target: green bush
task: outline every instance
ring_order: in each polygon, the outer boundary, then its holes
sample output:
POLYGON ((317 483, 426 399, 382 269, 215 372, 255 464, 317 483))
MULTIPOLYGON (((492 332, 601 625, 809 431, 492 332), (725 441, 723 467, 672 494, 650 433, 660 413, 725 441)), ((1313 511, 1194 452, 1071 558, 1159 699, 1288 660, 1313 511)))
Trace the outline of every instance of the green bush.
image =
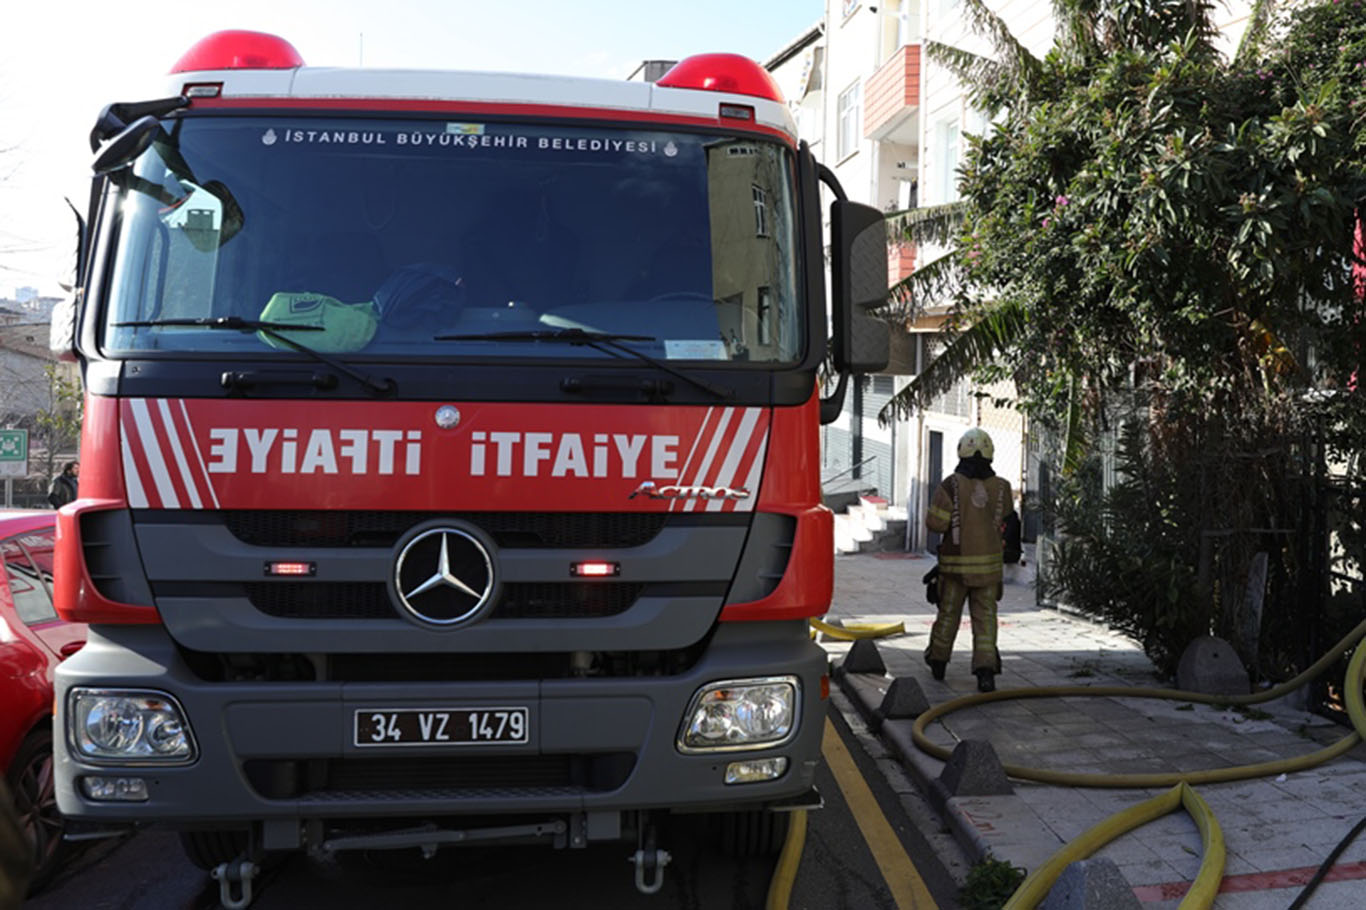
POLYGON ((1100 491, 1098 460, 1093 460, 1063 484, 1053 505, 1061 537, 1051 545, 1047 567, 1039 582, 1044 598, 1065 602, 1139 641, 1162 673, 1172 674, 1187 643, 1212 631, 1212 606, 1198 586, 1201 519, 1192 513, 1199 500, 1184 494, 1176 465, 1148 457, 1142 425, 1132 421, 1122 430, 1117 455, 1118 478, 1108 491, 1100 491))
POLYGON ((964 910, 999 910, 1016 890, 1026 877, 1026 871, 989 855, 970 870, 959 895, 964 910))

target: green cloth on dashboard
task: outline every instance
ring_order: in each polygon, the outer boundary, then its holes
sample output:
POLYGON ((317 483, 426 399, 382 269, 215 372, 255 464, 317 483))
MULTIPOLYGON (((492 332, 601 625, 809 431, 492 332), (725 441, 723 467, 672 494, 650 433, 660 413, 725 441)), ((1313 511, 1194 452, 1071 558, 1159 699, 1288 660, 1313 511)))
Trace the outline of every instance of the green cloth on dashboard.
MULTIPOLYGON (((377 330, 378 314, 373 302, 346 303, 322 294, 281 292, 273 295, 260 314, 260 320, 280 324, 321 327, 322 331, 312 330, 297 332, 297 340, 303 345, 323 352, 343 352, 359 350, 369 343, 377 330)), ((286 343, 266 333, 257 333, 261 340, 272 347, 290 349, 286 343)))

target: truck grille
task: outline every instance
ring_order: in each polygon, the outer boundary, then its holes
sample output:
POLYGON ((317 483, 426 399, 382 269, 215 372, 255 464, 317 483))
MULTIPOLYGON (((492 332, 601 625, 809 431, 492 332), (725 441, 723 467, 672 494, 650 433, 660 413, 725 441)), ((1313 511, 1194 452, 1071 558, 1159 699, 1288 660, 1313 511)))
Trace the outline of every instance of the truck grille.
POLYGON ((313 760, 248 760, 243 769, 252 788, 264 799, 328 798, 335 799, 373 799, 378 797, 418 800, 560 795, 607 792, 623 786, 637 761, 633 753, 622 752, 591 755, 510 755, 360 758, 313 760))
MULTIPOLYGON (((280 618, 305 619, 393 619, 397 612, 384 583, 281 582, 254 582, 243 585, 250 602, 263 613, 280 618)), ((501 598, 489 615, 490 619, 596 618, 620 614, 632 606, 646 585, 635 583, 592 582, 512 583, 504 585, 501 598)))
POLYGON ((251 545, 277 547, 392 547, 409 528, 435 518, 460 518, 482 528, 503 548, 629 548, 647 543, 659 533, 672 516, 662 513, 439 513, 300 510, 294 511, 222 511, 222 520, 235 537, 251 545))

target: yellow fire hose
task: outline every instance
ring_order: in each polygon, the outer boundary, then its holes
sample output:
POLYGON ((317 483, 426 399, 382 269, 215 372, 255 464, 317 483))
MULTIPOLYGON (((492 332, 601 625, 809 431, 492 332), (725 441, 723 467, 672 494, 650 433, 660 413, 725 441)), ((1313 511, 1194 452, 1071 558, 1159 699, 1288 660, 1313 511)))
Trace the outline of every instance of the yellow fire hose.
MULTIPOLYGON (((1366 648, 1359 648, 1347 672, 1347 706, 1355 731, 1329 747, 1305 756, 1250 765, 1200 771, 1115 774, 1060 772, 1019 765, 1002 765, 1007 774, 1015 778, 1065 786, 1109 788, 1145 788, 1170 787, 1182 782, 1193 784, 1223 782, 1303 770, 1341 755, 1360 742, 1366 727, 1366 711, 1362 707, 1359 689, 1361 680, 1359 660, 1366 660, 1366 648)), ((920 750, 942 761, 950 759, 951 751, 930 741, 923 732, 930 722, 968 706, 1012 699, 1075 696, 1154 698, 1211 704, 1252 705, 1272 700, 1293 691, 1322 672, 1366 634, 1366 621, 1363 621, 1314 664, 1293 679, 1264 691, 1247 695, 1216 695, 1172 689, 1117 686, 1060 686, 1005 690, 959 697, 934 707, 917 718, 912 729, 912 740, 920 750)))
POLYGON ((1208 805, 1192 787, 1182 781, 1166 792, 1113 815, 1088 830, 1066 845, 1030 874, 1003 906, 1001 910, 1031 910, 1046 896, 1057 878, 1070 863, 1084 859, 1117 837, 1183 806, 1194 820, 1201 834, 1204 851, 1199 873, 1178 910, 1209 907, 1218 891, 1226 859, 1226 848, 1221 830, 1208 805))
POLYGON ((807 823, 807 811, 803 809, 792 812, 790 820, 789 828, 771 878, 769 890, 765 902, 765 910, 787 910, 792 888, 804 847, 807 823))
MULTIPOLYGON (((1107 818, 1064 846, 1044 864, 1030 874, 1005 904, 1002 910, 1031 910, 1046 896, 1060 874, 1071 863, 1093 854, 1118 836, 1183 806, 1201 832, 1204 854, 1200 869, 1178 910, 1209 910, 1222 880, 1226 852, 1221 830, 1207 803, 1192 789, 1194 784, 1224 782, 1305 770, 1344 754, 1366 737, 1366 709, 1361 688, 1366 679, 1366 647, 1356 647, 1346 673, 1345 703, 1355 731, 1328 747, 1300 757, 1226 768, 1184 772, 1110 774, 1062 772, 1005 763, 1002 768, 1010 777, 1055 785, 1120 789, 1170 787, 1169 791, 1107 818)), ((947 762, 952 752, 930 741, 924 731, 930 723, 959 709, 1009 699, 1073 696, 1155 698, 1221 705, 1253 705, 1277 699, 1317 677, 1366 635, 1364 620, 1305 671, 1288 681, 1261 692, 1244 695, 1216 695, 1165 688, 1113 686, 1059 686, 997 691, 959 697, 934 707, 917 718, 912 729, 912 741, 923 752, 947 762)), ((795 813, 771 881, 765 910, 782 910, 787 906, 806 835, 805 812, 795 813)), ((875 638, 904 632, 904 624, 849 624, 842 628, 812 618, 811 629, 842 641, 875 638)))
POLYGON ((845 641, 885 637, 904 633, 904 622, 890 624, 847 623, 842 626, 833 625, 814 618, 809 620, 810 625, 815 632, 823 633, 834 639, 845 641))
MULTIPOLYGON (((1056 785, 1119 788, 1172 787, 1166 793, 1125 810, 1097 824, 1066 845, 1028 876, 1004 906, 1002 910, 1032 910, 1048 893, 1059 875, 1070 863, 1088 857, 1115 838, 1182 805, 1189 812, 1202 836, 1204 855, 1199 873, 1178 910, 1209 910, 1222 880, 1225 852, 1222 833, 1208 805, 1190 786, 1195 783, 1223 782, 1303 770, 1339 756, 1361 741, 1366 732, 1366 706, 1361 689, 1366 679, 1366 647, 1357 646, 1345 674, 1345 704, 1355 731, 1331 746, 1297 758, 1212 770, 1145 774, 1096 774, 1058 772, 1016 765, 1002 765, 1008 776, 1056 785)), ((1205 703, 1244 705, 1270 701, 1297 688, 1318 675, 1366 635, 1366 621, 1362 622, 1308 669, 1289 681, 1259 693, 1237 696, 1215 696, 1173 689, 1108 686, 1063 686, 1021 690, 1009 690, 959 697, 920 715, 913 726, 913 740, 920 750, 947 762, 951 751, 930 742, 923 733, 926 726, 936 719, 961 708, 1005 699, 1078 695, 1162 698, 1205 703)))

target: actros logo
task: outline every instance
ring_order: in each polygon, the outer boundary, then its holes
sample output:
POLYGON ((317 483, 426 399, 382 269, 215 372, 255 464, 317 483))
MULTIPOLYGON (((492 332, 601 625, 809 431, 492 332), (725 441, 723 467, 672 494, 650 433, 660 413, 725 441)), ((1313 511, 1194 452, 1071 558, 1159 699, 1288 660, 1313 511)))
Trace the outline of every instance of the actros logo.
POLYGON ((738 490, 724 487, 690 486, 669 485, 660 487, 650 480, 639 485, 628 498, 633 499, 637 496, 646 496, 653 499, 671 500, 676 499, 731 500, 747 499, 751 493, 745 489, 738 490))

